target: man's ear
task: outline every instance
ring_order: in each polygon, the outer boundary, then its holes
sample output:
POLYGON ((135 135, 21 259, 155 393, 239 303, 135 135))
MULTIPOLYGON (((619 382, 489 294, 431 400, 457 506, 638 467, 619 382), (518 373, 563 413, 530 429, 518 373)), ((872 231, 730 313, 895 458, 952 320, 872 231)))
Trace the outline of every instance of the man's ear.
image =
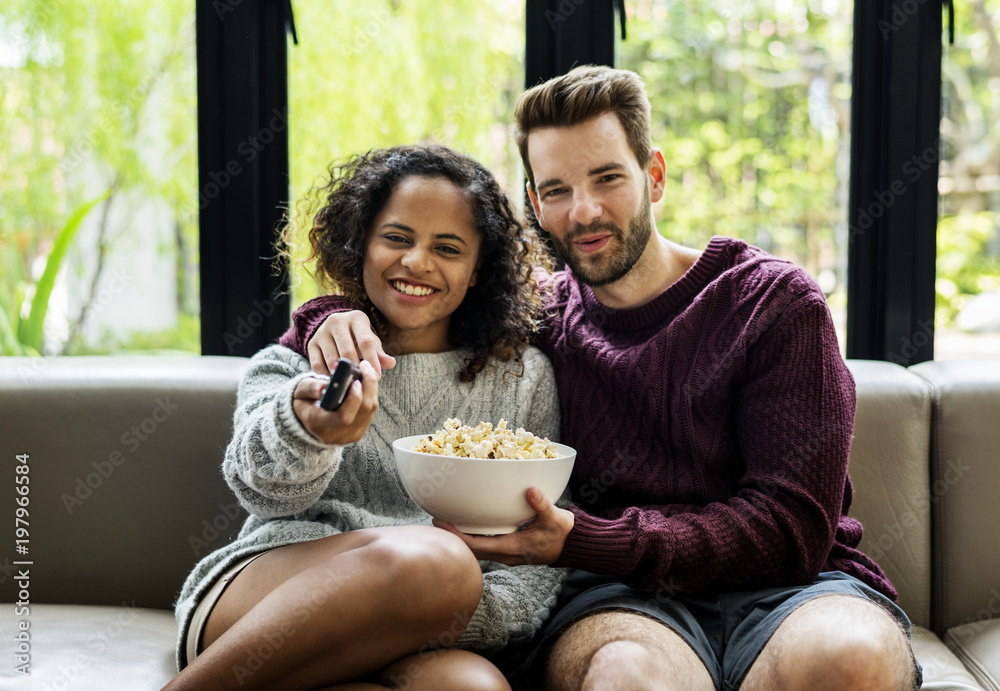
POLYGON ((530 182, 526 182, 526 191, 530 200, 532 207, 534 213, 540 227, 547 232, 549 231, 544 222, 540 209, 536 194, 535 193, 530 182))
POLYGON ((651 184, 650 197, 651 204, 659 201, 663 196, 665 184, 666 170, 665 160, 661 150, 657 148, 653 148, 651 152, 650 162, 647 171, 649 175, 651 184))

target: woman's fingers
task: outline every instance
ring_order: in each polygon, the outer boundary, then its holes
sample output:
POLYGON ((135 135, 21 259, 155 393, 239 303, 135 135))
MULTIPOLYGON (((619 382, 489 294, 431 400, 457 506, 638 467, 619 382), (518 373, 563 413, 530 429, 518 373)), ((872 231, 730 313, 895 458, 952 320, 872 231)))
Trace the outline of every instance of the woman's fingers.
POLYGON ((332 371, 330 362, 334 368, 340 355, 335 342, 331 336, 325 332, 323 327, 321 326, 307 344, 307 354, 311 369, 318 374, 330 375, 332 371))
POLYGON ((375 333, 367 316, 361 311, 331 313, 310 339, 306 349, 312 369, 319 373, 328 374, 334 369, 339 358, 346 358, 356 363, 366 360, 372 364, 373 377, 380 380, 383 369, 391 369, 395 364, 395 359, 384 351, 381 341, 375 333))
POLYGON ((365 407, 373 415, 378 406, 378 383, 379 377, 371 362, 367 360, 362 360, 360 364, 360 368, 362 372, 361 389, 361 393, 365 407))
POLYGON ((308 377, 301 380, 297 385, 293 393, 293 399, 309 402, 318 402, 322 395, 327 385, 327 381, 319 378, 312 377, 308 377))
POLYGON ((372 328, 367 316, 361 312, 354 312, 349 325, 351 333, 352 342, 360 359, 352 361, 366 361, 371 364, 372 371, 376 379, 381 379, 382 369, 391 369, 395 364, 395 359, 384 352, 383 344, 372 328))
POLYGON ((363 400, 362 395, 363 386, 361 382, 353 381, 349 388, 348 393, 340 407, 334 412, 339 420, 343 425, 348 426, 355 424, 356 419, 361 409, 363 400))
POLYGON ((325 443, 345 444, 357 442, 363 437, 378 407, 378 385, 372 366, 362 363, 363 378, 361 382, 353 382, 343 403, 336 411, 329 411, 319 407, 319 400, 326 385, 326 381, 311 377, 301 380, 297 386, 293 395, 293 406, 296 415, 307 431, 316 438, 325 443))

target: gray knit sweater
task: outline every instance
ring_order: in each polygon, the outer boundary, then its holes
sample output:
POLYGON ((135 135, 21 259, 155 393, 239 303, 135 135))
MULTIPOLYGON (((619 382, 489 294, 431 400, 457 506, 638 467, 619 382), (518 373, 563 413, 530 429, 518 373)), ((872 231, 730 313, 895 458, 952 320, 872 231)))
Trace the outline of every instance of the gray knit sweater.
MULTIPOLYGON (((451 416, 468 423, 506 419, 512 427, 520 427, 557 441, 559 426, 558 405, 551 363, 539 350, 530 347, 523 356, 524 372, 518 363, 492 363, 471 383, 458 382, 457 373, 470 352, 461 350, 435 354, 414 354, 397 357, 396 367, 385 372, 379 386, 379 407, 362 441, 346 446, 322 444, 304 429, 293 412, 292 395, 299 380, 311 375, 308 361, 294 351, 275 345, 256 353, 239 387, 233 437, 226 451, 222 471, 241 504, 250 514, 236 541, 206 556, 195 567, 182 588, 175 611, 181 633, 178 648, 178 669, 187 664, 183 638, 198 602, 217 579, 242 558, 268 549, 363 528, 430 523, 430 517, 408 497, 396 472, 391 444, 398 437, 435 432, 451 416)), ((496 651, 507 644, 527 641, 546 619, 567 571, 543 566, 508 567, 494 562, 480 562, 484 573, 484 592, 480 603, 457 646, 482 652, 496 651)))

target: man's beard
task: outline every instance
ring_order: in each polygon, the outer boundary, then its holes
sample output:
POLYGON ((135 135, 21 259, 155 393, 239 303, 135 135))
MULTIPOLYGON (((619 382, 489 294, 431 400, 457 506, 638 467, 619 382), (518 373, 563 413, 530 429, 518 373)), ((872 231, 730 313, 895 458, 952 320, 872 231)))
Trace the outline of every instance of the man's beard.
POLYGON ((618 281, 630 272, 646 248, 653 229, 650 214, 649 192, 647 188, 644 194, 643 203, 635 216, 630 220, 627 232, 610 221, 600 221, 587 226, 578 226, 568 232, 562 241, 550 234, 551 241, 555 250, 580 280, 591 287, 601 287, 618 281), (606 261, 599 263, 587 262, 584 255, 577 253, 572 240, 596 232, 610 232, 622 246, 605 256, 606 261))

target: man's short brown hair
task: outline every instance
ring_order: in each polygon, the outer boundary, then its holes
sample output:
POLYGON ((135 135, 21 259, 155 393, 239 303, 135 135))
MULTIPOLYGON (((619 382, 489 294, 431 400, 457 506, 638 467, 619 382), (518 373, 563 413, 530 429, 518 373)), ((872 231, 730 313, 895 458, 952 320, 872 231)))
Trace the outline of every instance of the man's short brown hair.
POLYGON ((566 74, 535 86, 523 93, 515 106, 516 140, 530 186, 535 188, 535 181, 528 157, 528 134, 535 129, 549 127, 569 127, 609 112, 615 113, 626 133, 628 143, 641 167, 649 162, 651 154, 650 118, 651 108, 642 79, 634 72, 590 65, 575 68, 566 74))

